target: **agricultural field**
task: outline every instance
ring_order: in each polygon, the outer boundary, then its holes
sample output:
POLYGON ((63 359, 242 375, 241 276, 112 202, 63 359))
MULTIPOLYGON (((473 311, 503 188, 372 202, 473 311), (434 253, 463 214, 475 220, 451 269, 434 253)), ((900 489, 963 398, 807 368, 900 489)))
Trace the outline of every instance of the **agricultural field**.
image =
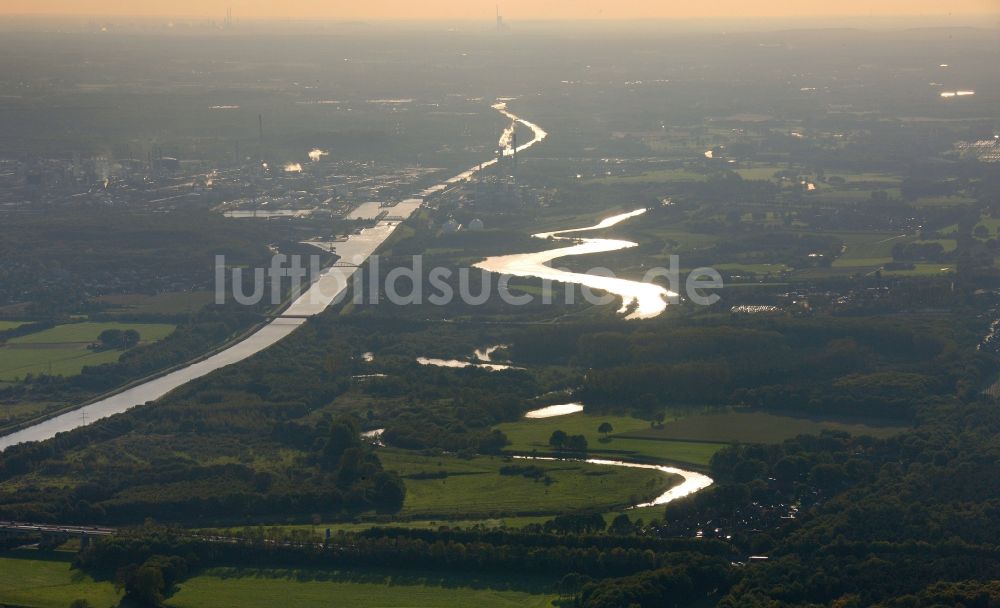
POLYGON ((776 172, 787 170, 787 166, 775 165, 763 165, 761 166, 751 166, 733 170, 745 180, 773 180, 776 172))
POLYGON ((83 367, 115 362, 119 359, 122 351, 92 351, 84 348, 65 347, 39 348, 35 349, 9 346, 0 347, 0 380, 13 381, 24 377, 29 374, 45 374, 57 376, 70 376, 78 374, 83 367))
POLYGON ((942 275, 950 273, 954 273, 956 269, 954 263, 938 263, 917 263, 913 264, 913 268, 890 270, 883 270, 883 275, 894 276, 929 276, 942 275))
POLYGON ((111 329, 125 330, 132 329, 139 331, 143 342, 151 342, 160 340, 168 335, 175 329, 175 325, 163 324, 123 323, 101 323, 85 322, 60 325, 44 331, 12 339, 8 344, 41 344, 45 345, 75 343, 89 344, 97 341, 101 332, 111 329))
MULTIPOLYGON (((172 596, 167 599, 167 604, 176 608, 267 607, 288 603, 298 607, 341 605, 347 606, 368 605, 404 608, 478 606, 487 608, 548 607, 556 597, 551 591, 555 581, 541 580, 521 581, 515 590, 509 582, 500 578, 367 570, 363 572, 309 570, 215 568, 183 581, 172 596)), ((21 551, 0 555, 0 604, 38 608, 64 608, 76 599, 84 599, 95 607, 116 606, 121 600, 110 581, 97 581, 80 571, 71 569, 72 553, 43 554, 21 551)))
POLYGON ((546 454, 553 452, 547 441, 555 430, 561 430, 570 435, 584 435, 587 439, 589 453, 595 457, 647 461, 651 460, 672 463, 693 465, 701 467, 707 466, 712 455, 722 447, 722 443, 706 443, 682 441, 649 441, 640 437, 639 433, 651 427, 649 422, 626 416, 604 416, 579 413, 571 415, 501 424, 496 427, 506 434, 511 443, 507 448, 509 451, 523 453, 535 451, 546 454), (598 427, 605 422, 611 423, 613 430, 606 438, 598 431, 598 427))
POLYGON ((957 244, 957 240, 945 238, 930 240, 920 240, 916 235, 896 234, 881 232, 838 232, 829 234, 841 239, 844 244, 843 254, 832 262, 832 268, 808 268, 797 271, 796 276, 800 278, 826 277, 835 274, 869 273, 882 269, 883 273, 899 276, 926 276, 944 274, 954 271, 954 265, 946 263, 917 263, 912 270, 884 270, 883 266, 893 261, 892 250, 895 245, 913 243, 923 244, 932 243, 939 243, 945 252, 955 251, 957 244))
POLYGON ((27 323, 26 321, 0 321, 0 331, 4 331, 17 328, 27 323))
POLYGON ((300 608, 339 606, 377 606, 387 608, 440 608, 476 606, 482 608, 548 608, 557 596, 548 591, 555 581, 538 581, 526 591, 523 577, 518 577, 519 589, 511 589, 508 581, 490 577, 465 576, 458 574, 424 574, 405 572, 383 572, 366 570, 362 572, 307 570, 214 568, 181 583, 178 590, 166 603, 177 608, 269 607, 280 605, 290 605, 300 608))
MULTIPOLYGON (((601 209, 583 210, 570 212, 563 209, 550 209, 542 216, 535 219, 526 229, 535 232, 540 232, 570 228, 580 228, 595 225, 605 218, 618 214, 634 210, 637 205, 627 205, 601 209)), ((583 236, 597 236, 601 231, 595 231, 583 236)))
POLYGON ((610 510, 652 498, 678 482, 681 478, 652 470, 593 465, 574 461, 528 461, 482 456, 466 459, 450 456, 428 456, 401 450, 379 450, 379 456, 387 470, 396 471, 404 480, 407 492, 401 516, 418 518, 469 519, 507 515, 523 515, 552 514, 580 509, 610 510), (536 466, 551 480, 533 479, 522 475, 500 475, 500 467, 511 465, 536 466))
POLYGON ((726 444, 734 442, 776 443, 803 434, 816 434, 826 429, 845 431, 855 435, 889 436, 905 430, 897 425, 885 425, 877 421, 843 421, 782 416, 761 412, 728 412, 686 416, 669 419, 661 426, 654 427, 648 422, 627 416, 602 416, 583 413, 543 419, 501 424, 497 428, 505 433, 511 442, 507 449, 514 452, 552 452, 548 440, 554 430, 560 429, 570 435, 581 434, 587 437, 590 453, 596 457, 662 461, 705 468, 714 453, 726 444), (603 421, 610 423, 614 430, 605 438, 597 430, 603 421))
POLYGON ((60 325, 50 329, 12 339, 0 348, 0 381, 13 381, 30 374, 45 374, 67 376, 77 375, 85 366, 116 362, 121 354, 121 350, 94 350, 87 347, 98 341, 101 332, 108 329, 134 329, 140 333, 142 343, 154 342, 164 338, 174 331, 175 326, 167 324, 117 323, 93 323, 87 322, 60 325))
POLYGON ((778 443, 801 434, 817 434, 824 430, 844 431, 856 435, 868 435, 878 437, 887 437, 905 431, 905 427, 873 420, 853 421, 784 416, 761 412, 728 412, 724 413, 702 414, 667 421, 661 428, 646 428, 622 433, 628 437, 673 442, 677 440, 703 442, 778 443))
POLYGON ((843 255, 836 260, 833 265, 844 265, 842 266, 860 265, 877 259, 881 263, 892 261, 892 247, 899 243, 908 243, 916 238, 905 234, 893 234, 882 232, 840 232, 828 234, 841 239, 844 244, 843 255))
POLYGON ((72 553, 40 554, 36 552, 21 551, 0 554, 0 605, 6 605, 45 608, 65 608, 76 599, 85 599, 93 606, 100 608, 118 605, 120 597, 115 593, 113 583, 106 581, 97 581, 77 570, 71 570, 72 553))
MULTIPOLYGON (((602 236, 610 238, 623 238, 641 243, 647 243, 662 241, 663 245, 660 255, 681 254, 681 264, 684 264, 684 254, 694 251, 711 247, 719 241, 720 237, 716 235, 687 230, 673 222, 666 220, 648 219, 644 217, 621 224, 602 236)), ((639 255, 633 250, 625 250, 608 255, 615 256, 628 256, 635 257, 639 255)))
POLYGON ((639 175, 629 176, 608 176, 587 180, 587 183, 613 185, 643 183, 666 183, 680 181, 705 181, 709 175, 685 169, 665 169, 643 173, 639 175))

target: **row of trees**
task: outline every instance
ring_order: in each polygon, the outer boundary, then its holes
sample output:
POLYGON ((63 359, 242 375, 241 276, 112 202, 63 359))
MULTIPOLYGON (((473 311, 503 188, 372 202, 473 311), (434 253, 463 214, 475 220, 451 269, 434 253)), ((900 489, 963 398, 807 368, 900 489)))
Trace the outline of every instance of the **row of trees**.
POLYGON ((293 535, 259 534, 249 529, 246 534, 211 541, 148 525, 132 532, 95 541, 78 556, 75 565, 98 577, 113 577, 129 596, 143 605, 159 605, 178 580, 203 568, 223 566, 352 567, 439 569, 462 572, 546 575, 555 579, 574 574, 571 592, 579 591, 587 580, 611 577, 627 577, 664 568, 679 569, 691 577, 697 593, 705 594, 728 583, 728 557, 715 543, 686 543, 586 535, 587 530, 567 535, 502 533, 466 531, 461 533, 391 529, 358 534, 339 533, 323 543, 293 535))

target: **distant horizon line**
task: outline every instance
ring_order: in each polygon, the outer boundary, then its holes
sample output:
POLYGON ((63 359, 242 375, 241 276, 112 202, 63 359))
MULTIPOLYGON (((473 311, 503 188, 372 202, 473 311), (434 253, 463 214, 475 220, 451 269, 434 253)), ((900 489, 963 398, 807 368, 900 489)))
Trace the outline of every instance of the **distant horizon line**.
MULTIPOLYGON (((913 14, 912 13, 838 14, 812 15, 806 14, 772 15, 722 16, 718 15, 660 16, 641 17, 637 16, 590 18, 566 17, 529 17, 521 18, 504 16, 505 22, 526 23, 610 23, 665 21, 734 21, 739 22, 785 20, 868 20, 903 19, 907 20, 952 19, 983 17, 992 17, 1000 19, 1000 9, 993 11, 980 11, 913 14)), ((379 17, 360 17, 345 19, 330 17, 283 17, 241 16, 237 13, 232 16, 234 21, 251 22, 370 23, 495 23, 492 17, 397 17, 393 18, 379 17)), ((0 18, 50 18, 137 19, 145 20, 166 19, 187 19, 203 21, 226 21, 226 15, 171 14, 167 13, 147 14, 112 14, 81 12, 15 12, 7 13, 0 11, 0 18)))

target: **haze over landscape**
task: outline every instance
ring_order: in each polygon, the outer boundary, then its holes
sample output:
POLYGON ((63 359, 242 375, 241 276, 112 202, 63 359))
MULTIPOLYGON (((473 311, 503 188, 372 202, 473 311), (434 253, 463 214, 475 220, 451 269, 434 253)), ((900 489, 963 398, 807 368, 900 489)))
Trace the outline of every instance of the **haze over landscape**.
MULTIPOLYGON (((713 17, 731 20, 749 18, 913 16, 997 15, 998 8, 995 0, 956 0, 946 3, 933 0, 847 0, 836 2, 821 0, 771 0, 750 3, 736 0, 720 0, 712 3, 668 2, 649 0, 628 0, 612 3, 602 0, 552 0, 545 2, 526 0, 508 0, 500 4, 503 13, 516 20, 547 20, 602 19, 619 20, 674 19, 713 17)), ((420 2, 400 0, 380 0, 368 3, 315 0, 299 0, 293 3, 280 4, 266 0, 150 0, 142 2, 118 0, 7 0, 0 7, 0 14, 122 16, 156 16, 218 18, 231 8, 243 19, 410 20, 479 20, 490 17, 497 5, 492 2, 477 0, 427 0, 420 2)))
POLYGON ((599 608, 924 607, 1000 605, 1000 63, 1000 12, 995 2, 529 2, 107 1, 5 0, 0 9, 0 605, 46 608, 163 607, 599 608))

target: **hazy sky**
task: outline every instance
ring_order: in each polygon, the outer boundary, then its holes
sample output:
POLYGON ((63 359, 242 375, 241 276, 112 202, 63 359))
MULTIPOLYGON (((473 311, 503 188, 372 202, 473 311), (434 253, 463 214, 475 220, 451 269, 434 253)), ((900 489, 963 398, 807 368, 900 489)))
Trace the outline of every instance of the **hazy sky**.
MULTIPOLYGON (((1000 11, 1000 0, 714 0, 703 2, 668 0, 507 0, 499 3, 502 11, 509 20, 550 19, 626 19, 716 17, 739 18, 749 17, 872 16, 901 15, 907 16, 988 14, 995 15, 1000 11)), ((227 7, 233 7, 236 19, 280 18, 287 19, 317 18, 341 20, 366 19, 491 19, 495 9, 493 0, 253 0, 0 0, 0 14, 71 14, 131 16, 184 16, 222 19, 227 7)))

